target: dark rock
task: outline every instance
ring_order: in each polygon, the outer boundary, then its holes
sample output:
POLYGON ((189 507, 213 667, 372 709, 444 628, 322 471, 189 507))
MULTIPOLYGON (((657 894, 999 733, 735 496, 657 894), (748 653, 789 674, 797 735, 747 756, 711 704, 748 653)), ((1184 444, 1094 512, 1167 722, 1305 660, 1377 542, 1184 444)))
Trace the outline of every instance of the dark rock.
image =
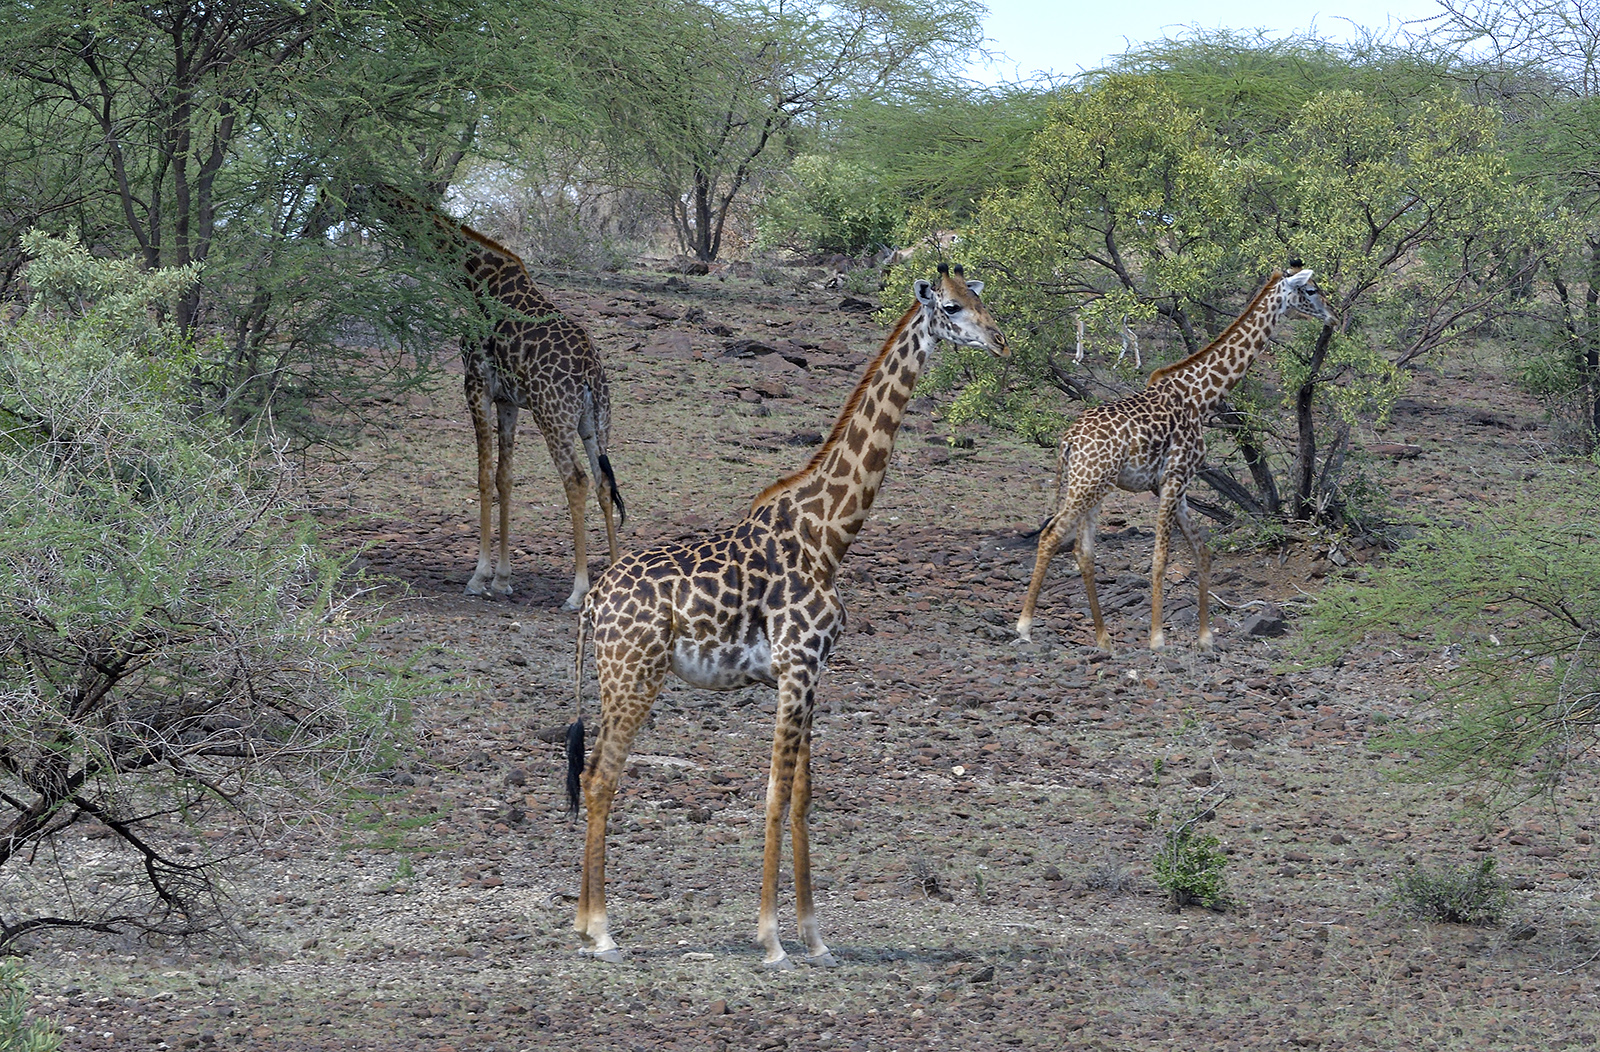
POLYGON ((1289 627, 1280 610, 1271 606, 1253 614, 1245 620, 1241 626, 1241 633, 1248 636, 1265 637, 1280 637, 1288 633, 1289 627))

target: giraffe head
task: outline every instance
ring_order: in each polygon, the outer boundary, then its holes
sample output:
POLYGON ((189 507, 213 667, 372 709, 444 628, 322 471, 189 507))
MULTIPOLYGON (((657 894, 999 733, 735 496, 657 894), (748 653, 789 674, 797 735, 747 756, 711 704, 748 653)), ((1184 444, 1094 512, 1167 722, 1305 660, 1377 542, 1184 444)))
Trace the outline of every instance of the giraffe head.
POLYGON ((1289 272, 1279 283, 1278 287, 1281 298, 1278 305, 1279 317, 1298 315, 1330 325, 1336 324, 1336 318, 1319 287, 1314 283, 1314 271, 1301 268, 1298 259, 1290 262, 1289 272))
POLYGON ((930 322, 930 330, 935 337, 966 346, 982 347, 999 357, 1009 357, 1009 348, 1005 337, 985 305, 978 299, 984 284, 980 281, 967 282, 962 267, 939 264, 939 278, 933 283, 921 279, 914 283, 914 295, 930 322))

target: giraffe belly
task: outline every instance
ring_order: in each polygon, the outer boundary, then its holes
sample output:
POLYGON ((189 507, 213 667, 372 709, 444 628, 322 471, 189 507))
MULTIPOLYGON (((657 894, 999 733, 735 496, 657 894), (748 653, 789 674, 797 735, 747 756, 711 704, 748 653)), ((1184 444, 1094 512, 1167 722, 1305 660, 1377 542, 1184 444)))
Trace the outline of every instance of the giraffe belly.
POLYGON ((1138 493, 1157 489, 1160 483, 1163 464, 1159 462, 1150 464, 1129 463, 1119 471, 1116 482, 1119 488, 1126 491, 1138 493))
POLYGON ((772 667, 772 652, 770 642, 765 632, 759 632, 749 643, 736 643, 716 640, 706 641, 679 639, 674 642, 670 655, 670 669, 681 679, 693 686, 715 690, 732 690, 757 684, 777 686, 772 667))

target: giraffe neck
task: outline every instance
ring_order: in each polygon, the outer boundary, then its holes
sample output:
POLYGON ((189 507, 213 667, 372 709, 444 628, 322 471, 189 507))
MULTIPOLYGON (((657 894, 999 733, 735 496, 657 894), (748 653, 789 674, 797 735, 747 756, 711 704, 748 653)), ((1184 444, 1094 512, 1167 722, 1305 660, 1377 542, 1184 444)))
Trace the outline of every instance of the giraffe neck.
POLYGON ((884 477, 904 412, 934 343, 927 315, 916 305, 900 319, 843 408, 829 436, 805 468, 767 488, 752 502, 752 516, 767 507, 776 512, 775 521, 786 512, 802 544, 811 550, 830 578, 862 527, 884 477))
POLYGON ((1176 363, 1153 371, 1146 387, 1165 382, 1182 393, 1185 402, 1205 413, 1219 403, 1244 376, 1255 359, 1267 346, 1280 318, 1279 297, 1273 294, 1280 278, 1274 274, 1239 316, 1205 348, 1176 363))
POLYGON ((445 214, 433 205, 415 198, 391 185, 378 183, 370 186, 368 191, 379 210, 391 219, 408 215, 415 218, 405 224, 412 239, 423 251, 437 258, 459 260, 469 288, 484 300, 535 317, 558 309, 533 282, 519 256, 498 242, 445 214))

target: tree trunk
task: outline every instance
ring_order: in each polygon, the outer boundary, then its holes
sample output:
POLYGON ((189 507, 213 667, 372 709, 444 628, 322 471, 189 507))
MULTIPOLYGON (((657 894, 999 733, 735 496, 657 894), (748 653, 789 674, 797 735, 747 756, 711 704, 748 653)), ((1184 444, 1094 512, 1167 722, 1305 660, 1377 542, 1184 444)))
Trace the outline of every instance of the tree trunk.
POLYGON ((1334 331, 1332 325, 1324 325, 1314 348, 1307 377, 1296 392, 1297 453, 1294 465, 1293 492, 1291 514, 1295 520, 1306 520, 1315 516, 1313 495, 1316 479, 1316 439, 1313 409, 1319 374, 1334 331))
POLYGON ((1588 286, 1585 293, 1585 325, 1582 339, 1583 347, 1579 365, 1580 375, 1584 381, 1589 405, 1589 422, 1592 442, 1600 445, 1600 241, 1588 239, 1590 267, 1588 286))
POLYGON ((695 212, 692 247, 698 260, 708 262, 714 259, 712 208, 712 187, 710 178, 705 172, 697 168, 693 178, 693 200, 695 212))

